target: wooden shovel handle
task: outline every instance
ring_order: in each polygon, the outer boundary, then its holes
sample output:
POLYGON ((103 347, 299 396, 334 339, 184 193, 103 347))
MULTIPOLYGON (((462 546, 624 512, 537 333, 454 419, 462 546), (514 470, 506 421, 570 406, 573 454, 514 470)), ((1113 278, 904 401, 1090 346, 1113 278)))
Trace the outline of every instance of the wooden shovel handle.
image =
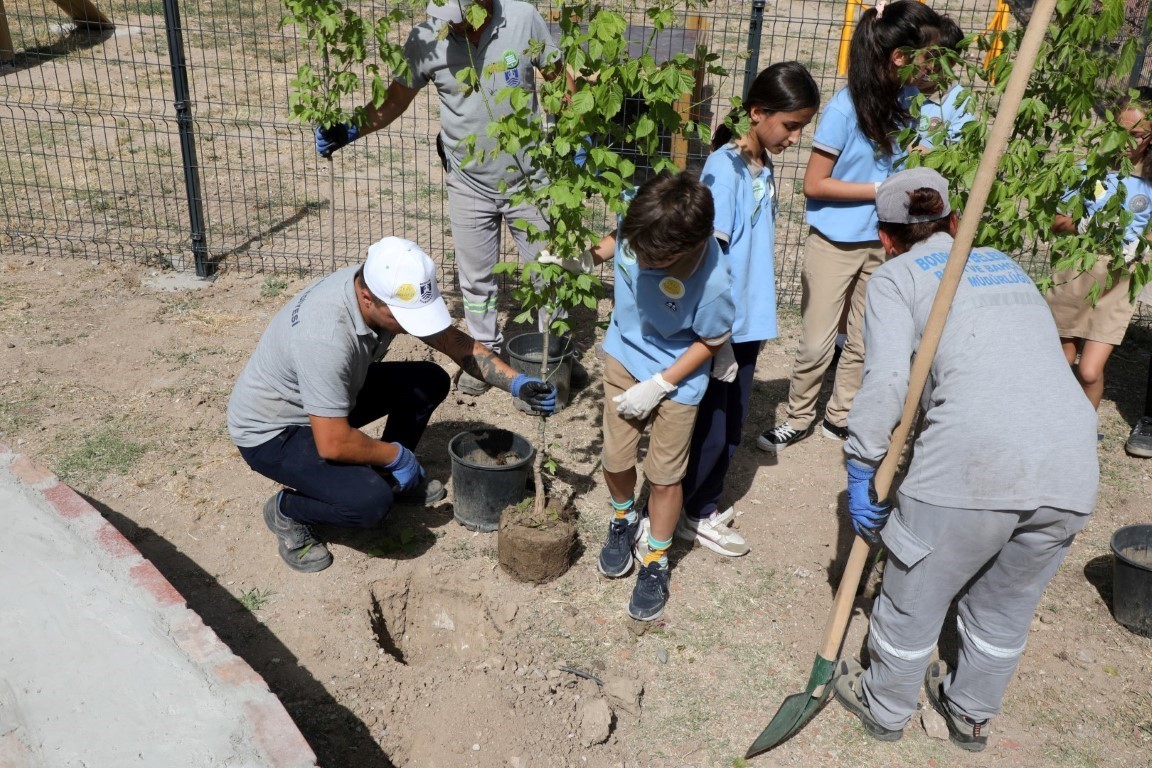
MULTIPOLYGON (((909 386, 900 421, 893 432, 888 451, 877 471, 874 481, 877 497, 884 500, 888 497, 902 449, 915 422, 916 413, 953 299, 965 267, 999 162, 1006 148, 1041 43, 1055 8, 1056 0, 1038 0, 1028 24, 998 112, 979 166, 918 348, 910 370, 909 386)), ((868 543, 857 535, 850 553, 823 636, 819 655, 830 660, 837 658, 847 627, 853 602, 869 549, 868 543)))

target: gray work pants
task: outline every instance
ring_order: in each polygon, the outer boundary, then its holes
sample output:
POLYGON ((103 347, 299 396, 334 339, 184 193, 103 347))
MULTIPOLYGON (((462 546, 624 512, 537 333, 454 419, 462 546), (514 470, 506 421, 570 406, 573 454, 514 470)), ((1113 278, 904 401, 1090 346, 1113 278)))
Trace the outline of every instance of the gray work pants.
POLYGON ((899 495, 899 504, 881 534, 889 556, 869 626, 868 648, 872 662, 862 680, 872 714, 880 725, 890 729, 902 729, 915 710, 923 677, 937 644, 944 619, 954 597, 964 591, 958 606, 959 659, 953 678, 946 685, 945 692, 955 711, 981 721, 999 713, 1004 693, 1022 655, 1034 613, 1044 590, 1089 516, 1047 507, 1026 511, 1001 511, 942 508, 899 495))
POLYGON ((548 226, 536 208, 526 205, 513 205, 509 201, 482 195, 460 179, 458 170, 447 175, 448 202, 458 275, 468 330, 472 337, 497 352, 502 351, 504 339, 498 323, 498 297, 499 279, 492 272, 500 257, 502 224, 506 222, 515 242, 521 264, 531 260, 546 246, 546 239, 529 242, 527 233, 512 225, 519 218, 535 225, 541 232, 547 232, 548 226))

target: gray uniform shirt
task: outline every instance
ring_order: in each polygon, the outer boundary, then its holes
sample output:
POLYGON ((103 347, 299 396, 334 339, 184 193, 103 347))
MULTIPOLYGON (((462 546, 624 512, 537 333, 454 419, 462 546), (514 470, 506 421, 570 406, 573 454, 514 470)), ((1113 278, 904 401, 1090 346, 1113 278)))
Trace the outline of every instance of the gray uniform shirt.
MULTIPOLYGON (((1051 313, 1031 279, 1012 259, 993 249, 974 248, 956 294, 921 402, 926 420, 900 493, 932 505, 964 509, 1025 510, 1048 506, 1088 514, 1095 508, 1098 479, 1096 415, 1065 360, 1051 313)), ((864 333, 865 349, 864 378, 848 419, 850 437, 844 449, 851 456, 873 465, 884 457, 907 391, 911 357, 918 345, 953 241, 947 234, 938 233, 876 269, 867 286, 864 333)))
POLYGON ((472 46, 464 35, 445 30, 446 22, 431 18, 415 26, 406 40, 404 54, 412 73, 409 78, 396 77, 398 81, 410 88, 421 88, 431 81, 437 89, 441 107, 441 132, 450 170, 459 171, 462 180, 482 195, 503 199, 527 177, 542 178, 542 174, 532 170, 526 152, 522 151, 515 156, 502 153, 464 162, 468 154, 463 142, 466 137, 475 135, 477 151, 495 148, 495 140, 488 138, 487 127, 490 122, 512 112, 507 99, 497 99, 496 94, 507 86, 521 87, 532 94, 533 111, 537 112, 535 89, 535 70, 555 66, 560 56, 546 23, 534 7, 519 0, 495 0, 491 20, 484 30, 477 46, 472 46), (480 90, 469 92, 458 79, 459 72, 472 67, 479 73, 480 90), (500 181, 507 182, 509 192, 500 192, 500 181))
POLYGON ((371 364, 384 356, 393 337, 390 333, 377 334, 366 325, 359 310, 353 278, 358 267, 351 265, 309 285, 274 316, 236 382, 227 408, 227 424, 232 441, 239 447, 257 447, 293 425, 309 425, 309 415, 324 417, 346 417, 352 410, 371 364))

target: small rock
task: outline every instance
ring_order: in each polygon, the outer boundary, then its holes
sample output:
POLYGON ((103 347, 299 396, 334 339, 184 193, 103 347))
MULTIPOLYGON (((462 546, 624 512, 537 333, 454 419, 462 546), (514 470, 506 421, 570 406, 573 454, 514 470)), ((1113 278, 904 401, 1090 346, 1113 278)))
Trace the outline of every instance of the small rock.
POLYGON ((1030 632, 1037 632, 1042 628, 1042 624, 1039 618, 1035 618, 1031 621, 1030 628, 1030 632))
POLYGON ((667 650, 662 647, 656 648, 655 656, 656 660, 661 664, 667 664, 669 659, 669 655, 667 650))
POLYGON ((933 709, 929 708, 924 710, 921 715, 921 722, 926 734, 931 738, 945 740, 949 737, 947 725, 943 717, 933 709))
POLYGON ((1085 650, 1082 650, 1077 653, 1077 657, 1079 661, 1085 664, 1092 664, 1095 660, 1092 654, 1085 650))
POLYGON ((620 677, 606 678, 602 690, 604 695, 613 706, 635 716, 639 716, 641 708, 641 698, 644 689, 642 681, 629 678, 620 677))
POLYGON ((1041 613, 1039 617, 1040 621, 1045 624, 1049 624, 1053 623, 1054 618, 1049 614, 1045 613, 1041 613))
POLYGON ((585 703, 580 709, 580 731, 582 743, 588 747, 604 743, 610 737, 612 721, 612 711, 607 702, 601 698, 595 698, 585 703))
MULTIPOLYGON (((472 750, 475 751, 480 751, 481 747, 479 743, 474 743, 472 746, 472 750)), ((543 350, 543 345, 541 342, 541 346, 543 350)), ((543 355, 540 356, 543 357, 543 355)))
POLYGON ((6 346, 10 349, 15 348, 16 344, 12 342, 7 342, 6 346))

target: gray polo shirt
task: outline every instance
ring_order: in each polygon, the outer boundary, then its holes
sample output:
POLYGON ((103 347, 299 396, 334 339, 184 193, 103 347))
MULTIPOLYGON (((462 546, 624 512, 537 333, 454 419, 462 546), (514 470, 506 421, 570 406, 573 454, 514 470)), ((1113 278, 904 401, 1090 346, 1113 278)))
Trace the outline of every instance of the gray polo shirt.
MULTIPOLYGON (((490 122, 512 112, 507 99, 496 99, 496 94, 505 87, 520 86, 530 93, 534 112, 538 111, 535 87, 535 70, 554 66, 560 56, 546 23, 533 6, 519 0, 494 0, 491 21, 482 33, 478 46, 472 46, 464 35, 447 30, 445 22, 431 18, 415 26, 407 38, 404 53, 411 71, 411 78, 396 78, 407 87, 420 89, 430 82, 437 88, 441 106, 441 131, 450 170, 458 170, 462 180, 482 195, 504 199, 509 193, 500 193, 500 181, 506 181, 510 191, 522 182, 531 166, 524 150, 513 157, 505 152, 463 164, 468 154, 463 142, 467 136, 476 136, 477 150, 495 148, 495 140, 488 138, 487 127, 490 122), (480 90, 469 92, 458 80, 458 73, 473 66, 479 74, 480 90)), ((542 178, 540 172, 532 172, 533 177, 542 178)))
POLYGON ((352 410, 371 364, 384 356, 394 335, 374 332, 365 323, 358 307, 353 277, 359 266, 348 266, 309 285, 274 316, 236 382, 227 408, 227 424, 232 441, 239 447, 257 447, 292 425, 309 425, 309 414, 322 417, 346 417, 352 410))
MULTIPOLYGON (((1095 508, 1098 480, 1096 413, 1067 365, 1050 310, 1027 274, 1010 257, 992 249, 974 248, 958 288, 921 400, 925 423, 900 493, 929 504, 960 509, 1027 510, 1047 506, 1088 514, 1095 508)), ((887 451, 890 436, 899 419, 908 385, 911 356, 918 346, 953 240, 939 232, 878 268, 868 283, 866 295, 864 376, 847 421, 850 433, 845 452, 869 463, 877 463, 887 451)))

